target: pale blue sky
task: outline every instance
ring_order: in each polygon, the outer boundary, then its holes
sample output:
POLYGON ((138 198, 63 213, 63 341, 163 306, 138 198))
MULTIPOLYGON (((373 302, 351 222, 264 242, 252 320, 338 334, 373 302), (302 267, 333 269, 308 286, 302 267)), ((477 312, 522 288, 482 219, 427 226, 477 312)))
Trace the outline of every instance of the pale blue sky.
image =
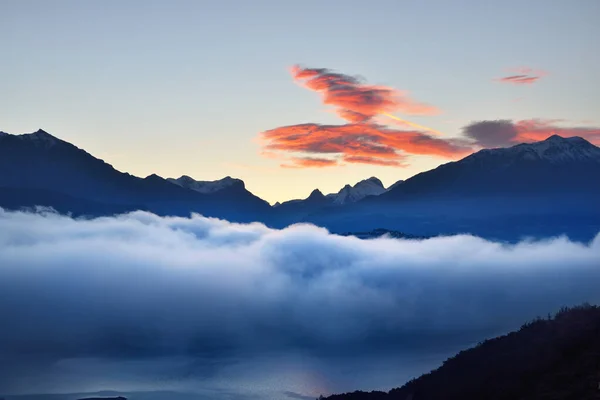
POLYGON ((278 160, 262 158, 256 138, 259 132, 280 126, 307 122, 344 123, 326 110, 316 94, 293 83, 287 68, 296 63, 364 76, 370 82, 409 91, 415 99, 437 106, 444 112, 436 117, 404 117, 442 131, 447 137, 459 136, 461 127, 473 120, 496 119, 562 118, 574 125, 600 125, 600 23, 600 0, 464 1, 439 0, 303 1, 268 0, 244 1, 102 1, 0 0, 0 130, 20 134, 42 128, 85 149, 120 169, 143 177, 154 172, 165 177, 189 175, 197 179, 216 179, 228 175, 244 179, 250 191, 270 201, 307 196, 316 186, 325 192, 337 191, 341 186, 375 175, 388 184, 447 161, 438 157, 412 156, 410 167, 399 168, 356 165, 324 169, 281 169, 278 160), (521 66, 546 70, 550 74, 531 86, 502 85, 491 79, 505 75, 508 68, 521 66))

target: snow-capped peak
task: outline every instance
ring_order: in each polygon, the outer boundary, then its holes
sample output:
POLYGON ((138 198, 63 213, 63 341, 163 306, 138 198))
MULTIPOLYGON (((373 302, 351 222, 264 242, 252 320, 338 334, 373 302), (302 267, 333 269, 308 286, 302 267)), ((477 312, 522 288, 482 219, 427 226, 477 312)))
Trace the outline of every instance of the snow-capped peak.
POLYGON ((241 179, 232 178, 228 176, 222 179, 213 181, 197 181, 190 177, 185 175, 184 175, 179 178, 167 178, 168 181, 179 186, 205 194, 214 193, 229 187, 239 185, 243 188, 245 187, 244 183, 241 179))
POLYGON ((373 177, 357 182, 354 186, 346 185, 337 193, 333 193, 326 196, 332 200, 333 204, 340 205, 356 202, 368 196, 372 196, 381 194, 386 191, 381 181, 377 177, 373 177))
POLYGON ((36 132, 24 134, 17 134, 13 135, 5 132, 0 132, 0 137, 14 137, 20 140, 29 142, 33 144, 37 147, 49 148, 55 145, 61 141, 55 137, 43 130, 39 128, 36 132))
POLYGON ((512 159, 531 160, 529 161, 542 160, 554 164, 558 164, 572 162, 576 161, 581 162, 591 162, 600 163, 600 148, 580 137, 571 137, 565 138, 558 135, 554 135, 542 141, 519 144, 508 148, 488 149, 482 150, 466 158, 465 160, 473 160, 488 156, 501 157, 505 157, 512 159))

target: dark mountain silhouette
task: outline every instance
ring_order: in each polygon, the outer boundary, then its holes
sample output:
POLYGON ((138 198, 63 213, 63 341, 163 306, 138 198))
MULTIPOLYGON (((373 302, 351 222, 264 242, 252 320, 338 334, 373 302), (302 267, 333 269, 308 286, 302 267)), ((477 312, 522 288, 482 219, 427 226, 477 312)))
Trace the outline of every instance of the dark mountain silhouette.
POLYGON ((37 205, 53 207, 60 212, 91 216, 112 214, 140 209, 163 215, 189 216, 192 212, 241 222, 260 221, 274 227, 282 227, 299 222, 310 222, 336 232, 369 232, 380 228, 420 237, 444 234, 470 233, 487 238, 514 241, 524 237, 545 237, 566 234, 574 240, 591 240, 600 230, 600 149, 579 137, 565 138, 553 136, 544 141, 518 145, 508 148, 482 150, 456 162, 451 162, 385 188, 377 178, 366 179, 352 186, 346 185, 337 193, 326 195, 315 189, 306 199, 288 201, 273 207, 247 190, 243 181, 229 177, 216 181, 199 181, 187 176, 165 179, 155 174, 142 178, 118 171, 109 164, 68 143, 41 130, 31 134, 10 135, 0 131, 0 207, 15 209, 37 205))
POLYGON ((380 198, 388 200, 403 200, 413 197, 434 196, 457 197, 479 195, 504 195, 511 194, 520 196, 532 194, 538 196, 544 194, 554 194, 558 188, 569 191, 573 194, 600 193, 600 186, 595 179, 600 173, 600 148, 579 137, 564 138, 554 135, 543 141, 529 144, 520 144, 509 148, 485 149, 466 157, 459 161, 445 164, 433 170, 418 174, 384 194, 380 198))
POLYGON ((202 193, 173 183, 155 174, 142 178, 118 171, 110 165, 67 142, 61 140, 39 129, 36 133, 20 135, 0 134, 0 186, 4 189, 0 198, 0 206, 14 208, 20 200, 22 206, 28 206, 35 202, 39 205, 53 207, 60 211, 64 210, 93 215, 118 212, 135 209, 145 209, 159 214, 188 215, 193 212, 240 221, 251 221, 263 216, 270 208, 268 204, 245 189, 244 185, 231 185, 209 193, 202 193))
POLYGON ((312 213, 332 204, 331 200, 327 198, 319 189, 314 189, 306 199, 286 201, 273 207, 271 221, 276 227, 283 227, 302 220, 312 213))
POLYGON ((600 307, 585 305, 569 309, 565 307, 551 319, 538 319, 526 324, 518 331, 486 341, 471 349, 463 351, 448 360, 439 368, 389 392, 358 392, 328 396, 328 400, 476 400, 484 399, 495 400, 565 400, 569 399, 588 400, 600 398, 600 307))

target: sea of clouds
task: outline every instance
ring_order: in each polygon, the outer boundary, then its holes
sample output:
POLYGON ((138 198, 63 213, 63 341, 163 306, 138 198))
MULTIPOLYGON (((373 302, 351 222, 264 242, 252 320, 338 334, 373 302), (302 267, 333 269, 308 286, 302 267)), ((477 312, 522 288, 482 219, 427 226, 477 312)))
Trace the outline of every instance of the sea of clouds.
POLYGON ((130 390, 175 387, 182 382, 204 382, 219 390, 231 389, 232 375, 241 378, 233 389, 263 391, 265 385, 293 397, 322 392, 401 385, 406 378, 425 372, 449 355, 480 340, 513 330, 532 318, 557 311, 561 306, 600 302, 600 235, 587 245, 559 237, 543 241, 524 241, 513 246, 466 235, 417 240, 381 239, 369 240, 337 236, 312 225, 295 225, 283 230, 272 230, 259 223, 242 225, 195 215, 190 218, 166 218, 143 212, 93 219, 74 219, 47 211, 15 212, 0 210, 0 363, 11 368, 0 368, 0 393, 112 389, 130 390), (401 372, 385 375, 387 380, 367 379, 378 355, 398 355, 394 362, 401 372), (340 373, 347 364, 357 366, 344 374, 340 373), (399 367, 400 360, 411 360, 410 366, 399 367), (272 376, 286 372, 283 380, 272 376))

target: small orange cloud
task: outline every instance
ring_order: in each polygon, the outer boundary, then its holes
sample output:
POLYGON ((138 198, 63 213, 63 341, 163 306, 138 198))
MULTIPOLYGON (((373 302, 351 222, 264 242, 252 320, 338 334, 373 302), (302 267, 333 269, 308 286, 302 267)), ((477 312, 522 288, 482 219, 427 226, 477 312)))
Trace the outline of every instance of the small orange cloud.
POLYGON ((376 165, 383 166, 397 166, 395 167, 407 166, 402 161, 396 160, 384 160, 372 157, 358 156, 344 156, 343 161, 350 163, 356 163, 376 165))
POLYGON ((540 70, 534 71, 533 69, 526 67, 519 68, 513 69, 514 74, 503 77, 494 79, 499 82, 517 85, 528 85, 532 84, 536 82, 544 76, 547 75, 547 72, 540 70))
POLYGON ((335 107, 337 114, 342 118, 352 123, 366 123, 379 114, 399 112, 412 115, 433 115, 440 112, 437 108, 427 104, 421 103, 409 98, 407 94, 392 88, 384 86, 370 85, 363 83, 361 79, 324 68, 304 68, 297 65, 290 68, 294 80, 306 88, 320 93, 324 104, 335 107))
POLYGON ((318 168, 334 166, 338 165, 337 160, 333 159, 322 158, 304 157, 293 157, 289 160, 293 163, 291 164, 281 164, 280 166, 284 168, 309 168, 314 167, 318 168))

